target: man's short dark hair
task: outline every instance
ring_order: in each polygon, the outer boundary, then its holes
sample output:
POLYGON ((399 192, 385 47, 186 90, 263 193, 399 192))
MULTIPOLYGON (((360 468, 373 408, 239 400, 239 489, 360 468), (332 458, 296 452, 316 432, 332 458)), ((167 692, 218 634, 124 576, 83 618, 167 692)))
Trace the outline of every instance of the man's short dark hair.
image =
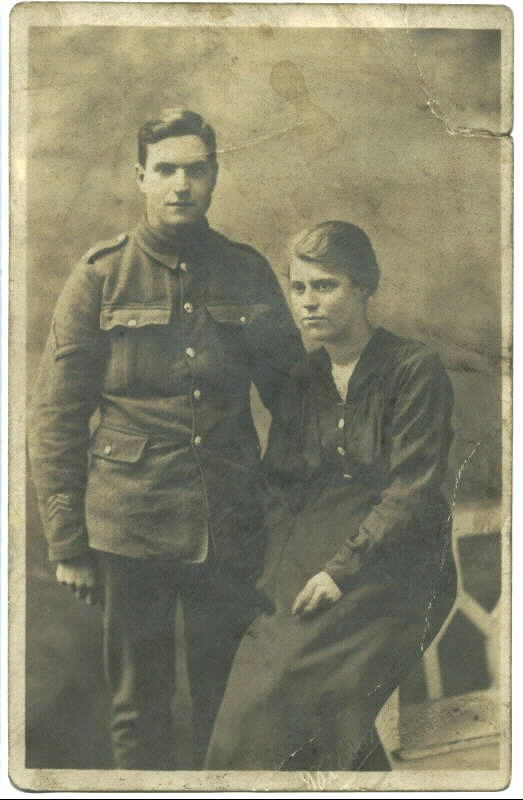
POLYGON ((182 108, 169 108, 162 111, 159 116, 146 122, 140 129, 138 133, 138 160, 141 165, 145 166, 147 154, 147 146, 169 137, 191 135, 198 136, 206 146, 208 153, 208 161, 216 162, 216 139, 214 130, 198 113, 182 108))
POLYGON ((350 278, 354 285, 367 290, 369 296, 375 292, 379 284, 380 272, 372 245, 366 233, 360 228, 348 222, 335 220, 320 223, 306 230, 295 242, 293 248, 294 255, 301 260, 308 262, 316 262, 332 269, 343 271, 350 278))

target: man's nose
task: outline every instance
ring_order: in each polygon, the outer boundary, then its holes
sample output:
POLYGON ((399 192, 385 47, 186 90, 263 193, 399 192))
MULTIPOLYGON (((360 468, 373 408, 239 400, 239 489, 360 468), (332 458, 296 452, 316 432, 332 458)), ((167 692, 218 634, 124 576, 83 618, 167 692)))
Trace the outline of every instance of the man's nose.
POLYGON ((178 193, 186 193, 189 189, 189 183, 186 172, 183 168, 176 170, 173 176, 173 186, 174 190, 178 193))

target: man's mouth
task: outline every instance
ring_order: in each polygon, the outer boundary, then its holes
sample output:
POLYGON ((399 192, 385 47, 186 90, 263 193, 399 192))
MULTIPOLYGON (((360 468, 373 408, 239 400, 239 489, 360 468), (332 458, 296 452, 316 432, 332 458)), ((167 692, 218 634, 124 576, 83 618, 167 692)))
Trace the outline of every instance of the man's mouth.
POLYGON ((165 204, 171 207, 180 208, 189 208, 194 206, 194 204, 190 202, 183 202, 180 201, 176 202, 172 202, 165 204))

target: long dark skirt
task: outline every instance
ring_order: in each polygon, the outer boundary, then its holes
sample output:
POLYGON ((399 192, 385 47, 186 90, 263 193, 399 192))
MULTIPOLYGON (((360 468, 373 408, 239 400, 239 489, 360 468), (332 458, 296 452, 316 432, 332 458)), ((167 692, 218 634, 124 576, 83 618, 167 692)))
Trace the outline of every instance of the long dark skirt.
POLYGON ((379 570, 362 574, 335 605, 305 620, 292 616, 290 610, 300 579, 284 568, 276 584, 273 612, 260 615, 249 628, 238 650, 211 740, 206 763, 206 769, 270 770, 293 769, 361 769, 376 745, 374 723, 378 713, 390 695, 420 658, 446 619, 455 598, 455 572, 451 554, 449 548, 436 571, 433 565, 412 565, 403 578, 379 575, 379 570))

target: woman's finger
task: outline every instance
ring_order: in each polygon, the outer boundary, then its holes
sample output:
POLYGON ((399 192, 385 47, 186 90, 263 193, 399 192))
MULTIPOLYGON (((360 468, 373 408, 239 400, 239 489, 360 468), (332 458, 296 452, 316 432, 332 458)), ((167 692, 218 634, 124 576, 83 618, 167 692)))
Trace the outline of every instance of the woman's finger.
POLYGON ((301 613, 302 608, 306 605, 312 595, 314 591, 314 587, 308 583, 305 586, 297 596, 293 605, 292 610, 292 614, 297 614, 301 613))
POLYGON ((302 607, 305 601, 304 596, 304 592, 303 590, 297 595, 292 608, 291 613, 294 615, 299 614, 302 607))
POLYGON ((320 591, 316 589, 313 593, 309 600, 306 604, 302 611, 302 615, 308 615, 312 613, 318 609, 322 604, 322 596, 320 591))

